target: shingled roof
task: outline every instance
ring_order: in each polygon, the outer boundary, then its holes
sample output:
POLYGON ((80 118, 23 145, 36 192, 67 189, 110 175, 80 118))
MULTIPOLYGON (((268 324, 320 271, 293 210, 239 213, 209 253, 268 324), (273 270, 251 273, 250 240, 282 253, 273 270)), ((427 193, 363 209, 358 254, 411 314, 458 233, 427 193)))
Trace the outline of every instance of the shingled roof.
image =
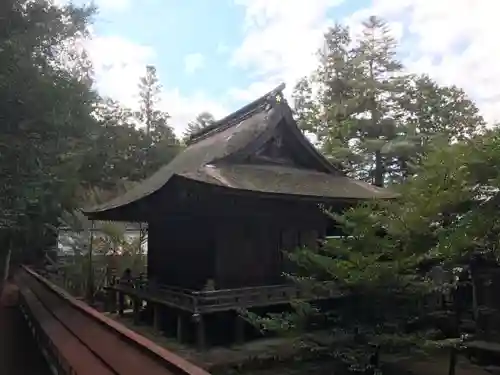
POLYGON ((387 190, 346 177, 338 166, 332 165, 318 152, 301 132, 293 118, 291 110, 281 94, 285 85, 280 86, 253 102, 192 136, 188 142, 187 148, 169 163, 148 179, 124 194, 104 204, 85 210, 85 215, 94 215, 126 206, 150 195, 165 186, 173 176, 180 176, 184 178, 233 189, 289 195, 353 199, 390 198, 396 196, 387 190), (301 148, 299 152, 307 154, 308 158, 314 160, 315 166, 314 170, 277 165, 254 165, 241 162, 245 157, 251 154, 273 136, 278 126, 285 126, 301 148))

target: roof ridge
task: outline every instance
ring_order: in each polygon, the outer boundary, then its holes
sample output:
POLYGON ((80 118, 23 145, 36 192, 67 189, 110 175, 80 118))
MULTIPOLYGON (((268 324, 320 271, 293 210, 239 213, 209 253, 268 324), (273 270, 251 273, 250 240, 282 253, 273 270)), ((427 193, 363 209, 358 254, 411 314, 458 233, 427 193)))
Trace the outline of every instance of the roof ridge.
POLYGON ((241 122, 266 106, 275 102, 274 98, 282 93, 285 87, 285 83, 282 83, 269 92, 252 102, 225 117, 206 127, 192 134, 189 138, 186 143, 188 146, 198 142, 241 122))

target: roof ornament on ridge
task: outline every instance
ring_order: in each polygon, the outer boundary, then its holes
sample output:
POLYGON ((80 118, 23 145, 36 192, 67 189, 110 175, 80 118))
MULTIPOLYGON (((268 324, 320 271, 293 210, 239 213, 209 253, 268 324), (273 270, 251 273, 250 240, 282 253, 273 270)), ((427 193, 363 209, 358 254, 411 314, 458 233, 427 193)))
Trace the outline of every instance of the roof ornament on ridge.
POLYGON ((230 127, 236 122, 240 122, 246 118, 250 117, 255 112, 270 105, 283 102, 283 91, 286 87, 285 83, 282 83, 266 94, 235 112, 192 134, 186 142, 188 146, 204 139, 216 132, 218 132, 230 127))

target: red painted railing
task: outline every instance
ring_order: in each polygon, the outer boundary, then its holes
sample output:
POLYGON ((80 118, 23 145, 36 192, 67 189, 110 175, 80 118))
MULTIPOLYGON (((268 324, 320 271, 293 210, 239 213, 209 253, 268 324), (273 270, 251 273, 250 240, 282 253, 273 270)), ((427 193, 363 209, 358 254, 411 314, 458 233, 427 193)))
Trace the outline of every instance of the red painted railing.
POLYGON ((84 303, 75 299, 63 290, 53 284, 29 268, 25 267, 17 276, 16 281, 20 288, 20 302, 21 308, 42 351, 59 373, 85 375, 104 375, 108 374, 131 375, 141 374, 156 375, 172 374, 185 375, 209 375, 206 371, 196 366, 109 318, 101 314, 84 303))

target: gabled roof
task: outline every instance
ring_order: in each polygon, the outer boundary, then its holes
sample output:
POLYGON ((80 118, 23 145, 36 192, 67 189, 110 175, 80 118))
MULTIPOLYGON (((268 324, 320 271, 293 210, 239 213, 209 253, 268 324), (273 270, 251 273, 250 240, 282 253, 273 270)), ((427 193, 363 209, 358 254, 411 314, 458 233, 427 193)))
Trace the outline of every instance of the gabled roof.
POLYGON ((188 147, 169 163, 153 175, 123 195, 96 207, 83 211, 88 215, 94 215, 125 206, 146 197, 162 188, 173 176, 177 176, 214 185, 237 189, 280 194, 346 198, 354 199, 389 198, 395 195, 386 190, 346 177, 340 169, 328 162, 302 134, 293 118, 291 109, 283 98, 282 92, 284 85, 280 86, 246 106, 192 136, 188 142, 188 147), (274 136, 277 126, 286 126, 288 131, 300 145, 300 153, 305 154, 314 164, 314 170, 280 166, 245 165, 240 163, 245 157, 250 155, 274 136))

